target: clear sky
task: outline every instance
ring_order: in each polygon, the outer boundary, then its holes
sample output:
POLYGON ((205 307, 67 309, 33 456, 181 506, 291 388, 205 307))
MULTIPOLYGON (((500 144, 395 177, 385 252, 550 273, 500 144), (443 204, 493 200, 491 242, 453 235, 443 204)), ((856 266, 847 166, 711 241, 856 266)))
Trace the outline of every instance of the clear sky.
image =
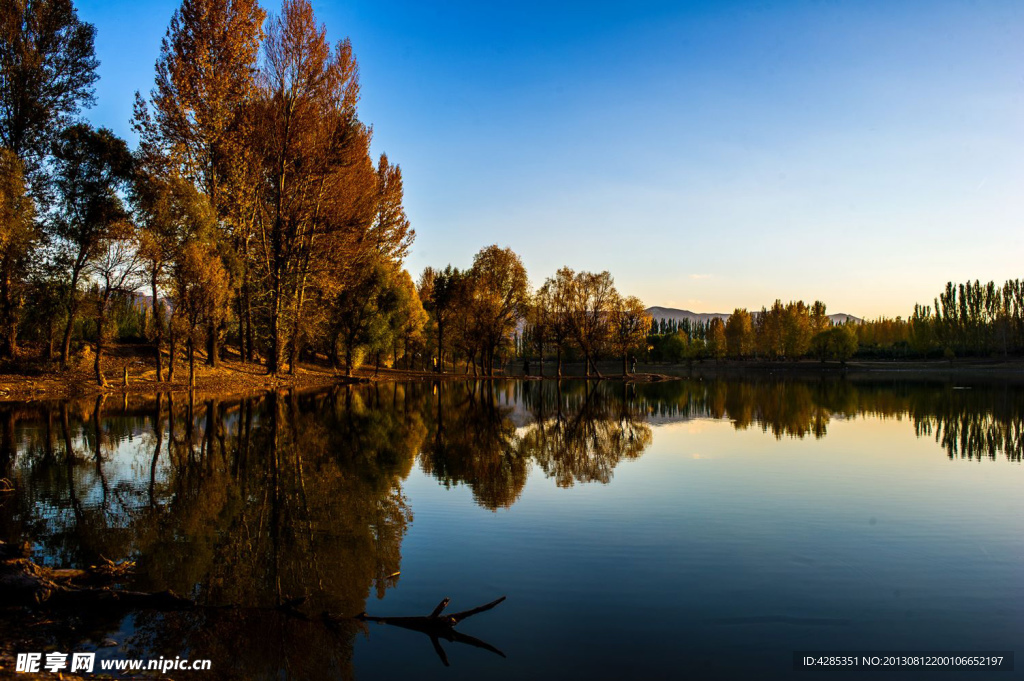
MULTIPOLYGON (((931 302, 947 280, 1021 278, 1024 270, 1024 1, 695 2, 511 2, 353 0, 313 3, 332 40, 350 36, 362 71, 361 118, 374 127, 374 146, 403 167, 407 209, 418 235, 407 265, 415 277, 426 264, 467 266, 478 249, 494 242, 520 252, 535 285, 561 266, 611 271, 621 292, 639 295, 647 304, 720 312, 769 304, 775 299, 824 299, 830 311, 866 316, 909 314, 915 302, 931 302)), ((101 81, 90 119, 129 138, 132 93, 152 87, 154 61, 176 1, 78 0, 80 17, 96 25, 101 81)))

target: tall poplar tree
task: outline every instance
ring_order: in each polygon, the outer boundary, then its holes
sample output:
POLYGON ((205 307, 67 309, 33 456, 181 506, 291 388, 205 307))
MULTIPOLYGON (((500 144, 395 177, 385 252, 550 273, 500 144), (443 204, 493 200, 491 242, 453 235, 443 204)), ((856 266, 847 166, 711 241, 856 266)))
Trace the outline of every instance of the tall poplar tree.
POLYGON ((353 235, 367 228, 376 207, 374 191, 375 176, 369 157, 369 131, 355 116, 359 90, 357 65, 350 43, 344 40, 331 49, 323 26, 316 24, 312 8, 306 0, 284 0, 280 16, 272 19, 265 44, 257 115, 264 183, 259 244, 267 281, 270 344, 267 370, 276 375, 281 369, 285 338, 296 338, 310 276, 317 273, 320 258, 331 250, 346 249, 353 235), (332 249, 324 249, 324 241, 333 242, 332 249), (291 314, 292 329, 287 326, 291 314))
MULTIPOLYGON (((151 94, 153 110, 150 137, 168 156, 177 173, 191 181, 208 197, 227 244, 236 244, 245 237, 239 234, 250 227, 239 215, 238 206, 249 204, 247 193, 253 189, 239 180, 239 168, 244 168, 248 148, 253 142, 250 113, 254 97, 257 62, 265 14, 255 0, 184 0, 173 16, 156 65, 155 86, 151 94)), ((216 366, 219 354, 219 328, 207 328, 207 363, 216 366)), ((139 125, 149 117, 142 107, 137 107, 136 121, 139 125)), ((215 324, 223 315, 210 318, 209 324, 215 324)))

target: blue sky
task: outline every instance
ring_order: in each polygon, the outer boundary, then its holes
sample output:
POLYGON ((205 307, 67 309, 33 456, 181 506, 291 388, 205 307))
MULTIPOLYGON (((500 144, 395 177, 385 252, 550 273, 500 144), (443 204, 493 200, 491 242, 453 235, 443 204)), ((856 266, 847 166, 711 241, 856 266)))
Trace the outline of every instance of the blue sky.
MULTIPOLYGON (((915 302, 930 302, 947 280, 1020 278, 1024 273, 1024 2, 994 2, 534 2, 498 3, 357 1, 313 3, 332 40, 350 36, 362 71, 361 117, 374 126, 374 146, 404 168, 407 209, 418 235, 407 265, 415 275, 426 265, 468 265, 478 249, 494 242, 520 252, 535 285, 562 265, 612 272, 621 291, 638 295, 647 303, 716 312, 768 304, 775 299, 824 299, 830 311, 868 316, 909 314, 915 302)), ((158 45, 177 2, 78 2, 80 17, 96 25, 101 80, 89 119, 129 137, 132 93, 151 88, 158 45)))

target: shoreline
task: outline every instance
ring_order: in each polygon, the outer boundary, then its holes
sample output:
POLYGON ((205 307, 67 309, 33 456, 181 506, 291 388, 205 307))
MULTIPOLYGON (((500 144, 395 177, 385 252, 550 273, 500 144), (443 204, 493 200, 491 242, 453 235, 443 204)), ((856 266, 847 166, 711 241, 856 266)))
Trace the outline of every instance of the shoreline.
MULTIPOLYGON (((577 374, 583 364, 565 364, 562 380, 614 380, 632 383, 649 383, 687 379, 802 378, 811 379, 829 377, 854 379, 866 377, 945 382, 971 380, 1017 384, 1024 384, 1024 360, 961 359, 951 362, 943 360, 868 360, 848 362, 846 366, 812 360, 789 362, 707 360, 675 364, 643 364, 632 374, 623 377, 620 364, 612 360, 602 364, 602 376, 577 374)), ((342 371, 315 364, 302 364, 294 374, 269 375, 263 365, 244 363, 232 358, 223 360, 218 368, 197 365, 195 392, 199 394, 239 394, 281 389, 311 389, 359 383, 485 380, 555 381, 554 367, 545 365, 544 375, 525 375, 517 371, 489 376, 447 372, 441 373, 399 369, 361 367, 348 376, 342 371)), ((20 372, 0 371, 0 402, 66 399, 106 395, 110 396, 189 392, 187 366, 176 366, 176 380, 157 382, 152 358, 127 354, 111 356, 105 372, 109 386, 99 387, 91 369, 71 368, 66 371, 38 368, 20 372), (123 385, 124 368, 128 370, 128 386, 123 385)))

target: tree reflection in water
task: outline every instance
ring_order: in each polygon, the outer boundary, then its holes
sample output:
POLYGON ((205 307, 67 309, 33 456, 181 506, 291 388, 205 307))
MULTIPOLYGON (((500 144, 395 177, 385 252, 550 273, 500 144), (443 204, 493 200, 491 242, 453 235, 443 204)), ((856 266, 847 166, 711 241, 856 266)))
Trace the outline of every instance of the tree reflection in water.
POLYGON ((243 678, 349 678, 356 622, 344 619, 332 626, 287 616, 274 607, 302 597, 301 611, 312 616, 325 611, 349 617, 363 611, 371 594, 381 599, 400 577, 402 543, 413 516, 401 486, 415 464, 446 486, 466 484, 478 504, 492 511, 515 504, 534 465, 559 486, 610 482, 619 463, 640 457, 651 442, 655 424, 699 418, 729 419, 737 429, 758 427, 776 437, 825 437, 832 420, 865 417, 907 419, 919 436, 933 438, 952 458, 1021 460, 1024 444, 1024 391, 1008 388, 953 389, 949 386, 829 382, 681 381, 636 386, 613 382, 510 382, 476 381, 339 387, 316 393, 281 392, 240 399, 195 398, 183 393, 51 403, 10 403, 0 406, 0 477, 12 480, 14 491, 0 495, 0 540, 32 543, 36 561, 61 566, 89 565, 104 557, 138 563, 131 587, 149 591, 172 589, 210 607, 184 613, 75 613, 54 637, 69 650, 118 630, 131 632, 122 649, 123 657, 190 654, 233 662, 228 676, 243 678))

